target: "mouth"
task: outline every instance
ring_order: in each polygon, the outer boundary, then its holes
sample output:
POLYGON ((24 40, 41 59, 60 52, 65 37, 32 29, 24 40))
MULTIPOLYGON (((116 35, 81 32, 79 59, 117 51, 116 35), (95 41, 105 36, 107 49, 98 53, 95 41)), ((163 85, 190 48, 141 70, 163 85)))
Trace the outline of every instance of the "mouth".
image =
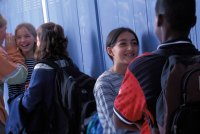
POLYGON ((129 53, 131 54, 126 54, 126 56, 131 58, 135 57, 135 54, 133 53, 129 53))
POLYGON ((19 46, 23 47, 26 47, 30 45, 31 44, 24 44, 19 46))

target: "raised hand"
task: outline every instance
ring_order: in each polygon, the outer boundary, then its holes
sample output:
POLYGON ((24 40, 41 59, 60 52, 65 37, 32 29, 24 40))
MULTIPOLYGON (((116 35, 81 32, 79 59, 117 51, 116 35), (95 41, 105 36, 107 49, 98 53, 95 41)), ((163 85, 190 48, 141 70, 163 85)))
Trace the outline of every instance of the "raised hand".
POLYGON ((10 48, 16 48, 15 37, 15 36, 10 33, 8 33, 6 34, 5 45, 5 50, 8 50, 10 48))

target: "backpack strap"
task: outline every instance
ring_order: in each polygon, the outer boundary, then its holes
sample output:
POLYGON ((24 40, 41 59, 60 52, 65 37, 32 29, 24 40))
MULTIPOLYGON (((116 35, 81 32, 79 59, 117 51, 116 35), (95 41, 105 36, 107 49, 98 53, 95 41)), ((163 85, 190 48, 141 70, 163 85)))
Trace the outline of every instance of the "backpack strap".
POLYGON ((45 64, 57 70, 58 69, 59 69, 58 63, 57 65, 54 61, 53 61, 45 59, 43 59, 39 61, 35 64, 41 63, 45 64))

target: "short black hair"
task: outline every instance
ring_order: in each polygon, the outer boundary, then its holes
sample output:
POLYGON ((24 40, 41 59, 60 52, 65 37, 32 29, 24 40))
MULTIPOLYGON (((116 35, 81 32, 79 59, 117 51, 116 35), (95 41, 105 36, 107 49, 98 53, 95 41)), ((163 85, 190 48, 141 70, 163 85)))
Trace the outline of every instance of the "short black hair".
POLYGON ((165 15, 167 21, 174 30, 183 31, 189 30, 195 25, 196 21, 196 4, 195 0, 157 0, 155 8, 156 14, 161 14, 165 15))

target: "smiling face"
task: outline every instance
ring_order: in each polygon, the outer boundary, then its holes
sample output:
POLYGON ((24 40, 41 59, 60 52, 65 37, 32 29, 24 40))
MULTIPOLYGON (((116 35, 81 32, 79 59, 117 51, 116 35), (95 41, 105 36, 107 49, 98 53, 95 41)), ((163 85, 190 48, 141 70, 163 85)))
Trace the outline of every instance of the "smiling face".
POLYGON ((125 65, 127 66, 133 59, 134 58, 138 55, 138 52, 139 48, 138 43, 135 36, 132 33, 128 32, 122 32, 118 37, 116 41, 116 42, 113 47, 108 47, 107 50, 108 53, 112 58, 115 65, 125 65))
POLYGON ((26 58, 31 57, 31 59, 34 55, 34 52, 36 39, 28 30, 26 27, 20 27, 22 28, 18 29, 15 36, 16 36, 16 43, 17 45, 21 50, 23 54, 26 58))

